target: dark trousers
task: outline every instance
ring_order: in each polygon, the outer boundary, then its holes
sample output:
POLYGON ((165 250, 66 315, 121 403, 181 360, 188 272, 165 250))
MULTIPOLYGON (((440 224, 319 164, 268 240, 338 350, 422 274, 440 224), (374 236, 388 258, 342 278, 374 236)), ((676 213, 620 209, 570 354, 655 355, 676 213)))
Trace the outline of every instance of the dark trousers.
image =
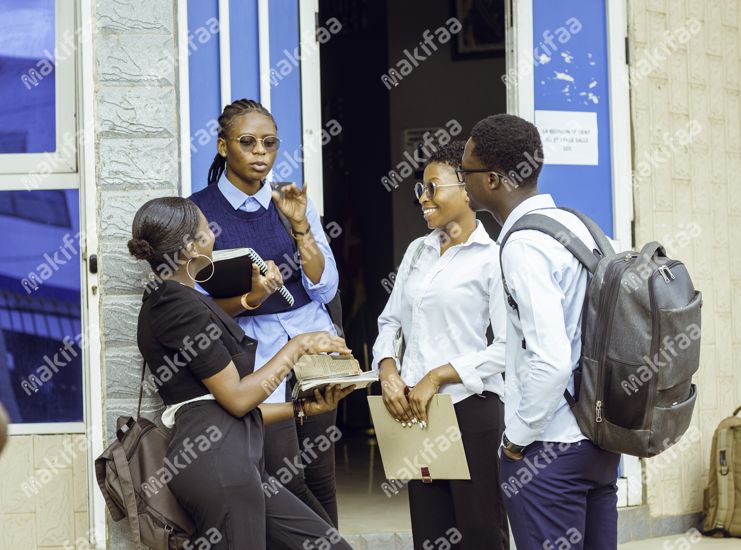
POLYGON ((502 455, 500 462, 502 487, 514 537, 518 550, 547 550, 566 547, 572 550, 613 550, 617 548, 617 472, 620 456, 600 449, 587 440, 572 444, 536 442, 526 448, 523 460, 513 461, 502 455))
POLYGON ((447 547, 468 550, 507 550, 509 546, 509 533, 505 509, 500 490, 497 452, 503 430, 503 404, 496 394, 485 392, 483 396, 474 395, 456 404, 455 409, 471 477, 470 480, 438 480, 428 484, 415 480, 408 485, 414 549, 423 549, 447 547))
POLYGON ((264 455, 266 472, 302 501, 326 522, 334 526, 338 524, 336 493, 334 443, 327 449, 319 450, 318 446, 327 440, 331 441, 331 435, 338 432, 336 427, 332 428, 336 422, 336 411, 307 418, 303 426, 298 426, 294 419, 266 426, 265 432, 264 455))
POLYGON ((315 446, 313 450, 318 458, 312 460, 313 454, 306 452, 306 441, 316 444, 324 438, 328 438, 332 435, 339 436, 341 431, 336 427, 337 409, 328 413, 307 418, 302 426, 296 425, 297 432, 301 448, 304 449, 304 456, 310 460, 304 461, 304 470, 306 484, 309 490, 319 502, 329 518, 331 525, 338 526, 338 511, 336 491, 335 446, 333 441, 329 449, 322 451, 315 446))
POLYGON ((169 483, 170 489, 194 521, 196 532, 192 548, 201 547, 205 540, 213 550, 247 549, 252 550, 285 550, 323 548, 352 550, 335 529, 323 520, 288 490, 268 479, 262 464, 263 425, 258 412, 249 414, 242 418, 233 417, 214 401, 203 401, 184 406, 177 414, 176 429, 168 451, 169 462, 182 465, 169 483), (216 430, 219 436, 217 441, 213 435, 216 430))

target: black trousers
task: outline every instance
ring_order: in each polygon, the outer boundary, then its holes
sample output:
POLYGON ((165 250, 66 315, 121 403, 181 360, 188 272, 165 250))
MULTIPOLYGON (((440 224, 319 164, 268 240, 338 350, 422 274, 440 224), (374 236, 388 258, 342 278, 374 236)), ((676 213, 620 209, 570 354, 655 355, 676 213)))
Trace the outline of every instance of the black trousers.
POLYGON ((198 538, 209 543, 214 550, 291 550, 303 548, 331 548, 351 550, 351 546, 342 539, 337 530, 319 517, 294 495, 279 485, 271 483, 263 468, 263 426, 259 411, 254 411, 242 418, 233 417, 214 401, 202 401, 184 406, 177 414, 175 434, 168 450, 169 462, 182 465, 169 482, 170 489, 194 521, 197 530, 195 547, 199 547, 198 538))
POLYGON ((414 548, 420 549, 444 547, 466 550, 509 550, 509 530, 499 480, 498 450, 504 428, 504 405, 496 394, 485 392, 482 396, 474 395, 456 404, 455 408, 470 473, 472 480, 440 480, 427 484, 417 480, 411 481, 408 486, 414 548))
POLYGON ((267 426, 265 432, 264 455, 266 472, 302 501, 328 523, 334 526, 338 526, 338 517, 336 492, 334 441, 339 433, 335 425, 337 410, 331 412, 307 418, 303 426, 298 426, 293 419, 267 426), (320 444, 328 442, 332 443, 329 448, 320 444))

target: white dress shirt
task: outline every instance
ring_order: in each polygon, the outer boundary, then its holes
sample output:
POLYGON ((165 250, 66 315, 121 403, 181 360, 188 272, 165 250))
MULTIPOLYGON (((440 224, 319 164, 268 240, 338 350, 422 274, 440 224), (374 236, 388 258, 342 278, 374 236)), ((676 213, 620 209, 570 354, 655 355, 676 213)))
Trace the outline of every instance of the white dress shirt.
POLYGON ((472 395, 490 391, 503 397, 503 382, 501 374, 504 370, 506 312, 502 288, 498 245, 490 238, 481 222, 477 221, 475 230, 465 243, 452 246, 440 256, 440 229, 411 243, 405 253, 389 300, 378 321, 379 334, 373 348, 373 369, 378 370, 381 359, 395 357, 394 340, 398 328, 402 327, 406 345, 402 362, 401 377, 410 386, 416 385, 431 369, 450 363, 460 376, 462 383, 444 384, 439 393, 451 394, 454 404, 472 395), (494 342, 487 346, 486 330, 491 322, 494 342), (410 269, 410 263, 421 242, 424 246, 416 262, 410 269))
MULTIPOLYGON (((581 353, 581 318, 589 274, 586 268, 558 241, 538 231, 524 230, 511 234, 502 251, 504 278, 519 309, 519 314, 508 306, 505 390, 505 431, 508 439, 518 445, 528 445, 534 441, 573 442, 585 439, 563 395, 565 387, 574 392, 572 372, 577 366, 581 353)), ((505 222, 501 234, 502 238, 521 216, 533 212, 546 215, 560 222, 591 248, 597 247, 588 230, 575 215, 557 209, 551 195, 542 194, 527 199, 515 208, 505 222)))

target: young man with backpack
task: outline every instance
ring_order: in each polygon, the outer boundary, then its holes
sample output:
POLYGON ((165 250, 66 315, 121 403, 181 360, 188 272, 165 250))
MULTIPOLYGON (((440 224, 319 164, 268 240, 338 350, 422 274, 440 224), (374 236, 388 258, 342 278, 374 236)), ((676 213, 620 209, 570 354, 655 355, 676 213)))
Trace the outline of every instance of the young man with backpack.
POLYGON ((617 473, 620 456, 596 446, 585 436, 565 397, 565 391, 575 394, 573 373, 579 365, 582 352, 581 322, 590 272, 565 246, 565 240, 575 236, 591 250, 599 249, 590 231, 575 214, 558 209, 550 195, 538 193, 538 178, 543 162, 543 149, 537 127, 516 116, 503 114, 487 117, 476 124, 466 145, 458 175, 466 185, 472 209, 489 211, 502 226, 499 243, 508 309, 505 391, 505 424, 500 475, 514 538, 519 550, 556 548, 568 543, 570 548, 615 549, 617 545, 617 473), (572 234, 558 240, 538 230, 519 230, 508 234, 518 220, 534 211, 559 222, 572 234))

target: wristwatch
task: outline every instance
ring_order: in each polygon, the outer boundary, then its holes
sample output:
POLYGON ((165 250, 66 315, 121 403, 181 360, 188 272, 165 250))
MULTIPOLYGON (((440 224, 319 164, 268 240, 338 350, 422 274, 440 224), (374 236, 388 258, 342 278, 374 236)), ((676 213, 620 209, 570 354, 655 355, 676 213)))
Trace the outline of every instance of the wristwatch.
POLYGON ((503 447, 510 452, 514 454, 522 454, 526 446, 517 445, 512 442, 507 438, 506 434, 503 434, 503 447))
POLYGON ((291 230, 291 234, 294 239, 295 240, 299 240, 303 238, 311 231, 311 227, 307 223, 307 227, 306 231, 302 232, 296 231, 292 228, 291 230))

